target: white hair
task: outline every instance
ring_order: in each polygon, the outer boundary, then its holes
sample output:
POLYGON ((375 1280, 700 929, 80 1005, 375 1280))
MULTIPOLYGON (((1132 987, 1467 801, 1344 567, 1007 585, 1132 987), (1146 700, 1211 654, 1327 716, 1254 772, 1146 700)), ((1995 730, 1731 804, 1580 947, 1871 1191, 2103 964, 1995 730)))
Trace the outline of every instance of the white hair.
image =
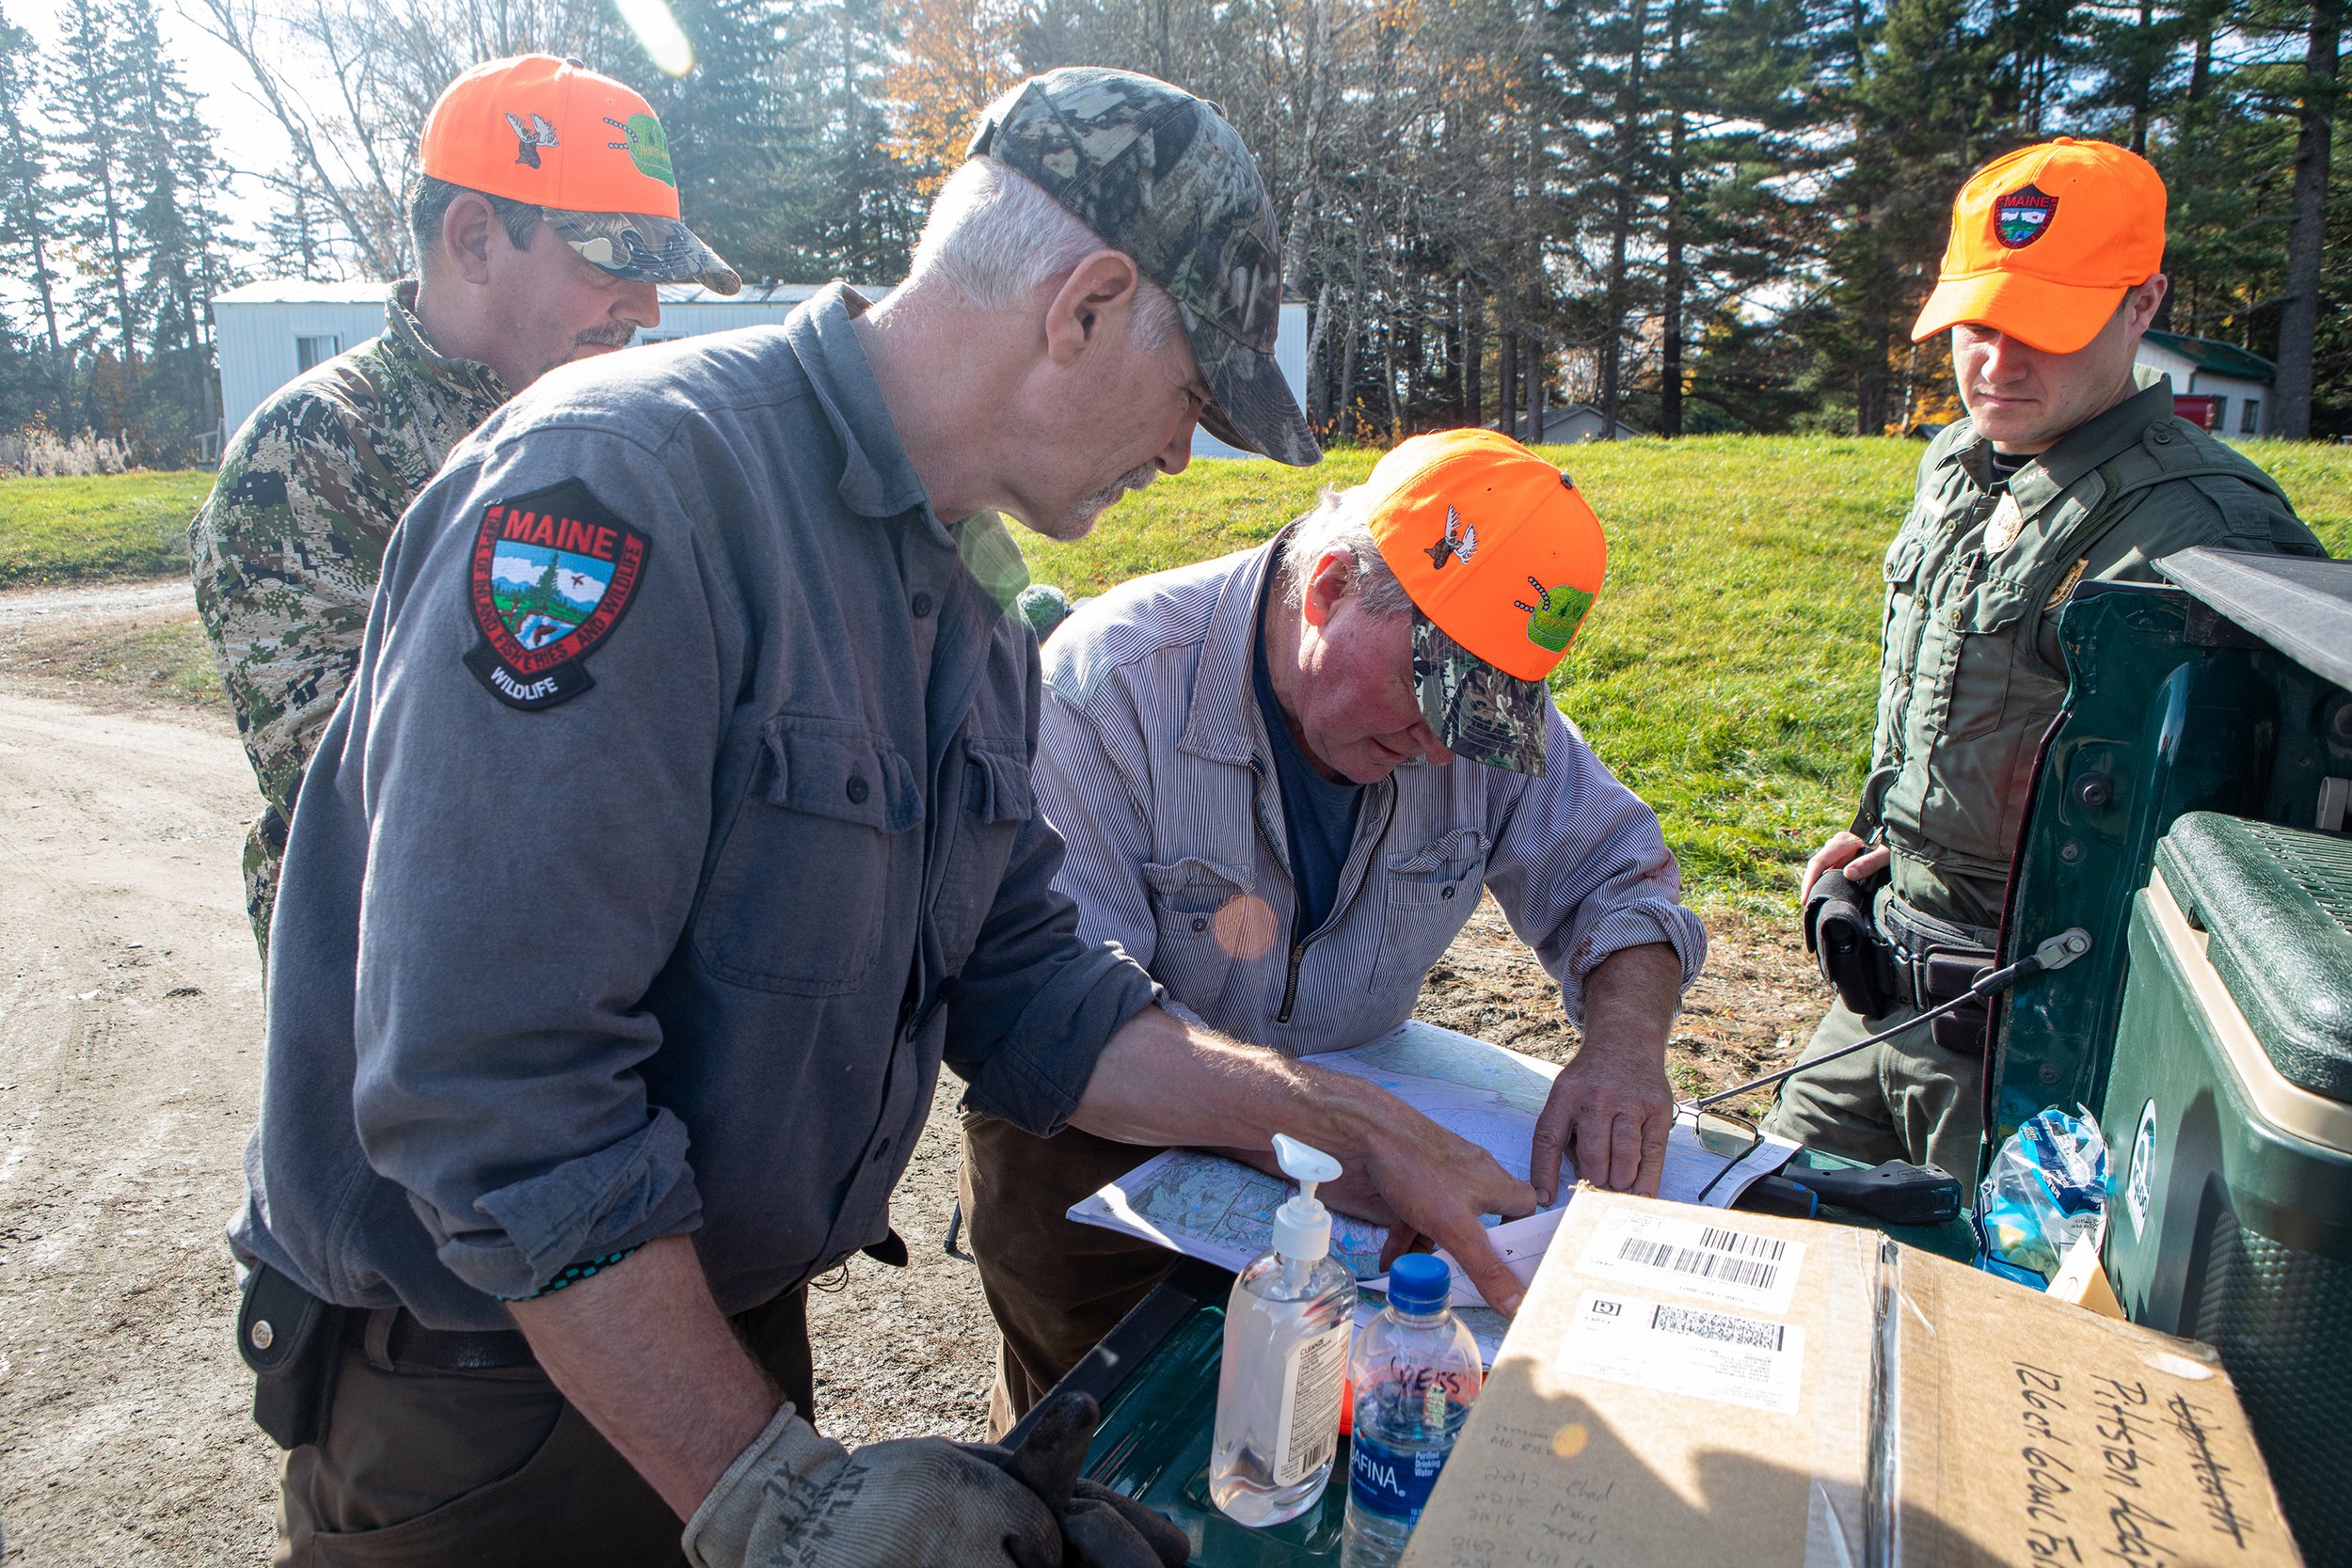
POLYGON ((1306 587, 1320 562, 1331 552, 1344 553, 1354 562, 1354 584, 1361 608, 1375 615, 1396 614, 1411 608, 1412 600, 1381 553, 1370 529, 1365 486, 1326 487, 1315 508, 1294 525, 1282 546, 1280 563, 1287 595, 1293 607, 1303 605, 1306 587))
MULTIPOLYGON (((932 205, 913 257, 908 280, 909 287, 935 278, 969 302, 987 308, 1005 308, 1022 300, 1041 284, 1067 277, 1087 256, 1112 246, 1034 182, 996 159, 981 156, 969 159, 948 179, 932 205)), ((1181 331, 1181 318, 1173 298, 1139 270, 1135 317, 1137 347, 1154 355, 1181 331)))

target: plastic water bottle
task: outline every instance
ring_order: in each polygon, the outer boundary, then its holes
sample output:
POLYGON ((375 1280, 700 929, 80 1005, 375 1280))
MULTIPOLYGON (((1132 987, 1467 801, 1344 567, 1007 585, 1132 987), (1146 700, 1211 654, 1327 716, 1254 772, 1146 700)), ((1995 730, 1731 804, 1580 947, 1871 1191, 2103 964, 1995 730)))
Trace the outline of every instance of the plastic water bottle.
POLYGON ((1343 1568, 1387 1568, 1396 1564, 1482 1385, 1481 1356, 1470 1330, 1448 1309, 1452 1271, 1444 1260, 1422 1253, 1400 1257, 1390 1275, 1388 1306, 1358 1336, 1350 1366, 1354 1398, 1350 1481, 1343 1544, 1343 1568))
POLYGON ((1342 1174, 1336 1159, 1279 1133, 1273 1143, 1282 1170, 1300 1183, 1300 1193, 1279 1207, 1273 1221, 1273 1248, 1239 1275, 1228 1302, 1209 1479, 1210 1497, 1228 1516, 1246 1526, 1263 1528, 1295 1517, 1319 1500, 1333 1469, 1357 1288, 1350 1274, 1328 1258, 1330 1220, 1314 1189, 1342 1174))

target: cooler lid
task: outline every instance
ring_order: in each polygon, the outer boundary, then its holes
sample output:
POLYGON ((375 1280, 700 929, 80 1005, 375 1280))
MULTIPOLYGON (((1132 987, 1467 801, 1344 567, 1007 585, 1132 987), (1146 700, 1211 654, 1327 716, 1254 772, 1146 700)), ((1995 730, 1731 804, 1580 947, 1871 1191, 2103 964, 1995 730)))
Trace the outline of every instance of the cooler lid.
POLYGON ((2334 685, 2352 689, 2352 562, 2221 550, 2199 546, 2166 557, 2156 562, 2154 569, 2231 621, 2334 685))
POLYGON ((2293 1084, 2336 1101, 2352 1101, 2352 839, 2200 811, 2181 816, 2158 846, 2155 863, 2187 919, 2209 935, 2208 959, 2278 1070, 2293 1084))

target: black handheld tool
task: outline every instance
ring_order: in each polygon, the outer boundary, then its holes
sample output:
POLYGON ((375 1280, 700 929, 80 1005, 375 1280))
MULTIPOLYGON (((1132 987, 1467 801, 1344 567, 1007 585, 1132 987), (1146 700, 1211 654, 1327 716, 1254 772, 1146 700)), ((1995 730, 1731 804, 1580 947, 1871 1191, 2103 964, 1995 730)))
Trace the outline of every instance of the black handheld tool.
POLYGON ((1848 1210, 1893 1225, 1938 1225, 1956 1218, 1962 1211, 1963 1190, 1960 1180, 1939 1167, 1891 1160, 1872 1168, 1819 1169, 1792 1163, 1778 1173, 1785 1180, 1814 1194, 1823 1205, 1848 1210))

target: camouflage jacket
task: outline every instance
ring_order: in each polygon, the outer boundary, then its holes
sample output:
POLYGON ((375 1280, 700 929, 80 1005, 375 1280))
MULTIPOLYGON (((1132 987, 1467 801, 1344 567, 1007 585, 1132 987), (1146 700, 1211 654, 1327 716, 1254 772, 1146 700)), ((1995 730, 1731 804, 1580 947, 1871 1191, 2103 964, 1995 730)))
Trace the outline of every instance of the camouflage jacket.
POLYGON ((1872 765, 1888 775, 1881 826, 1892 850, 1891 893, 1916 911, 1989 939, 2000 917, 2008 872, 2042 738, 2063 701, 2068 682, 2056 635, 2059 610, 2080 579, 2153 580, 2154 561, 2190 546, 2313 555, 2325 553, 2272 479, 2235 451, 2173 415, 2170 383, 2164 378, 2085 423, 2000 483, 1992 467, 1992 447, 1964 419, 1943 432, 1922 458, 1914 505, 1885 557, 1882 678, 1872 765))
POLYGON ((393 287, 383 334, 298 376, 269 398, 233 436, 223 454, 215 485, 189 529, 194 594, 265 804, 248 834, 245 863, 248 912, 263 950, 287 826, 306 764, 355 666, 387 542, 399 518, 455 445, 510 396, 487 366, 437 354, 414 313, 417 284, 409 279, 393 287))

